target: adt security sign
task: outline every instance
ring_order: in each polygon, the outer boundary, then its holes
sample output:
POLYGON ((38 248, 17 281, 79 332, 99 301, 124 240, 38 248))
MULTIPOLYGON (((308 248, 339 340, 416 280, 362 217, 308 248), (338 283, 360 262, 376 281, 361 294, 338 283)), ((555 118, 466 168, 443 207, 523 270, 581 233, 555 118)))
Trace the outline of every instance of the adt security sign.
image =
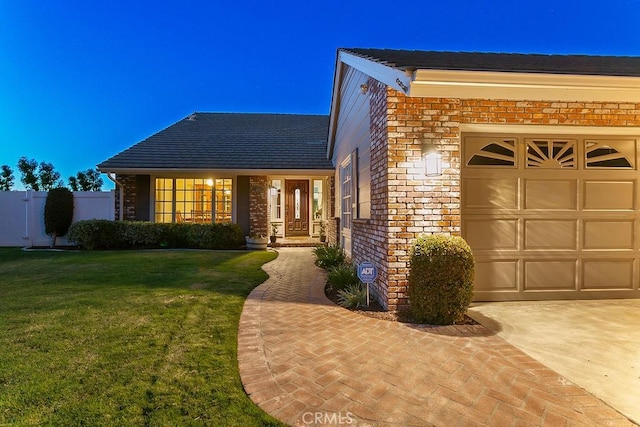
POLYGON ((370 262, 363 262, 358 265, 357 272, 358 277, 361 281, 367 285, 367 305, 368 307, 370 302, 369 291, 369 284, 374 282, 377 277, 377 268, 370 262))
POLYGON ((363 262, 358 265, 357 272, 358 278, 364 283, 373 283, 377 277, 377 268, 370 262, 363 262))

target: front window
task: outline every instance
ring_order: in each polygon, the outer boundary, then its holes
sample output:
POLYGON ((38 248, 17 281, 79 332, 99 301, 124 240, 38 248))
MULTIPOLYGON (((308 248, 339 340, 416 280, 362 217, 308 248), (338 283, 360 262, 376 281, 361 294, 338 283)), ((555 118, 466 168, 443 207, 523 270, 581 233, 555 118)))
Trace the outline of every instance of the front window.
POLYGON ((352 167, 351 156, 349 156, 345 162, 341 166, 340 173, 341 185, 342 201, 341 205, 342 209, 342 217, 341 222, 344 229, 351 229, 352 209, 352 167))
POLYGON ((231 222, 232 196, 232 179, 208 179, 156 178, 156 187, 155 218, 156 222, 169 222, 220 223, 231 222))
POLYGON ((323 180, 313 180, 313 214, 315 220, 319 220, 323 218, 322 214, 323 198, 323 180))
POLYGON ((275 179, 271 181, 271 185, 269 191, 270 216, 271 220, 282 220, 282 181, 279 179, 275 179))

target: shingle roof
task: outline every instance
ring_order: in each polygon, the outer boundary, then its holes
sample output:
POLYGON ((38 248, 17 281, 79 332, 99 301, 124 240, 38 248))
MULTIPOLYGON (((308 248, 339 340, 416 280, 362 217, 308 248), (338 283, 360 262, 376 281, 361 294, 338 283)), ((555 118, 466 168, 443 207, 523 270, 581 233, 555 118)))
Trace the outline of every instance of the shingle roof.
POLYGON ((510 72, 616 76, 640 76, 640 57, 620 56, 557 55, 497 53, 420 51, 381 49, 345 48, 340 50, 352 53, 362 57, 400 69, 421 69, 510 72))
POLYGON ((326 158, 326 147, 329 117, 322 115, 211 113, 198 112, 187 117, 125 150, 97 166, 102 172, 117 169, 328 169, 333 169, 331 161, 326 158))

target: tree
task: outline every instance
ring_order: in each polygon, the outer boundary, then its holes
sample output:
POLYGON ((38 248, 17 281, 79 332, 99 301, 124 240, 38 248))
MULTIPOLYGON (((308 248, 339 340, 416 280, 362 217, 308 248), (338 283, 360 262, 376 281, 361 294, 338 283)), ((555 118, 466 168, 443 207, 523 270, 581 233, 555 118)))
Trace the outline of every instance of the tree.
POLYGON ((69 187, 74 191, 100 191, 104 182, 100 176, 100 172, 96 170, 92 169, 88 169, 85 171, 81 171, 77 173, 75 177, 73 176, 69 177, 69 187))
POLYGON ((28 160, 27 158, 23 156, 19 160, 17 165, 19 170, 21 173, 21 181, 26 189, 31 189, 39 192, 40 187, 38 177, 36 171, 38 164, 35 159, 28 160))
POLYGON ((38 169, 38 177, 40 185, 40 189, 43 191, 47 191, 64 186, 63 182, 60 178, 60 173, 56 171, 52 163, 41 162, 38 169))
POLYGON ((44 216, 45 228, 45 232, 52 237, 52 247, 54 247, 58 236, 62 236, 66 235, 68 230, 72 223, 73 217, 74 203, 73 194, 68 188, 61 187, 51 189, 48 193, 45 203, 44 216))
POLYGON ((14 177, 13 172, 10 166, 6 165, 2 165, 0 168, 1 172, 0 173, 0 191, 10 191, 14 183, 14 177))

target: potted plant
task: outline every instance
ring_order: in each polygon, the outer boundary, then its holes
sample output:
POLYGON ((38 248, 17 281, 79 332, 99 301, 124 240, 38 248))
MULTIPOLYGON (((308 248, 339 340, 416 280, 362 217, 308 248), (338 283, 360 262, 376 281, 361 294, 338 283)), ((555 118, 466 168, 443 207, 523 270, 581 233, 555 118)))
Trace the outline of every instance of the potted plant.
POLYGON ((268 240, 266 236, 258 233, 255 233, 250 236, 245 237, 247 249, 254 250, 266 250, 267 248, 268 240))
POLYGON ((278 225, 279 224, 275 222, 271 222, 271 231, 270 240, 271 244, 275 244, 277 240, 278 225))
POLYGON ((323 242, 323 244, 326 240, 326 226, 325 221, 320 221, 319 225, 320 227, 319 234, 320 242, 323 242))

